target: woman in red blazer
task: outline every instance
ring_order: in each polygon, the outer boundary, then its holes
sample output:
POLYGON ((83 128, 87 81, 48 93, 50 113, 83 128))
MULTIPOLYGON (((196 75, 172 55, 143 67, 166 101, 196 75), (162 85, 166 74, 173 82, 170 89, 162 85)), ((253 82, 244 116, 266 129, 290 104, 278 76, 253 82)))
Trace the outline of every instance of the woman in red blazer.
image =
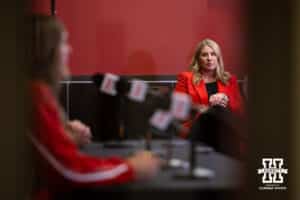
MULTIPOLYGON (((214 41, 210 39, 205 39, 199 43, 194 54, 190 67, 190 71, 183 72, 178 75, 177 83, 175 89, 175 91, 186 93, 190 95, 194 104, 197 104, 202 112, 207 110, 212 107, 220 107, 240 116, 243 115, 243 105, 241 96, 236 77, 225 70, 221 52, 219 45, 214 41)), ((183 123, 185 127, 190 128, 195 119, 191 119, 183 123)), ((180 135, 185 138, 189 135, 186 133, 180 135)), ((196 118, 200 117, 199 113, 196 118)))
POLYGON ((103 158, 90 156, 80 152, 77 145, 69 132, 75 130, 89 132, 89 128, 77 120, 71 125, 66 122, 57 98, 60 87, 59 81, 68 75, 68 69, 67 64, 70 48, 67 38, 67 32, 64 27, 55 17, 47 16, 34 16, 32 23, 32 43, 31 54, 32 58, 31 69, 30 94, 32 102, 32 119, 29 136, 37 156, 37 175, 39 178, 39 184, 35 190, 34 199, 48 200, 72 191, 72 189, 99 185, 116 184, 131 181, 137 178, 145 178, 153 176, 159 168, 160 163, 158 159, 149 152, 141 151, 127 159, 115 157, 117 156, 103 158))

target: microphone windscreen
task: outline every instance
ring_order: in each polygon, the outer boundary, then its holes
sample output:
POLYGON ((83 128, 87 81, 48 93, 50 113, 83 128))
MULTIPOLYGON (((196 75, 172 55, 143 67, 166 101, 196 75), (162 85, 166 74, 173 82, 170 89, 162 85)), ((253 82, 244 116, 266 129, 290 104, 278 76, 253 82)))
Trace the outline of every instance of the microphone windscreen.
POLYGON ((129 81, 129 79, 125 78, 121 77, 123 78, 120 77, 119 81, 117 81, 116 85, 116 89, 118 93, 118 94, 123 95, 125 95, 129 92, 131 85, 129 81))
POLYGON ((97 73, 92 76, 92 80, 97 87, 100 87, 104 78, 104 75, 97 73))

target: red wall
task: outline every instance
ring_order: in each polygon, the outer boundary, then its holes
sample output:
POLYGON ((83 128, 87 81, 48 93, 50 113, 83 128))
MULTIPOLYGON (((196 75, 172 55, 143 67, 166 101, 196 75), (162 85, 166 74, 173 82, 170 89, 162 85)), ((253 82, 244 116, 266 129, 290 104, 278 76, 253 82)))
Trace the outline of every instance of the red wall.
POLYGON ((31 8, 33 13, 46 14, 50 15, 51 13, 51 0, 32 0, 30 1, 29 1, 31 5, 31 8))
POLYGON ((73 48, 70 65, 73 75, 79 75, 97 72, 111 72, 119 74, 175 74, 187 68, 195 47, 200 40, 206 37, 214 39, 221 44, 226 68, 240 76, 245 73, 245 15, 242 3, 243 0, 90 0, 86 1, 80 0, 57 0, 57 14, 64 22, 70 33, 70 41, 73 48))

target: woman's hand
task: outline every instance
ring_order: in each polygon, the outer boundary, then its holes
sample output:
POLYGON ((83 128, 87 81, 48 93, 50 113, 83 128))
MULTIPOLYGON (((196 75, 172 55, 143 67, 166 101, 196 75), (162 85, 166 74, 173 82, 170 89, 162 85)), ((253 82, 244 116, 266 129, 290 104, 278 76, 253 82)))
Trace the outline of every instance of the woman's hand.
POLYGON ((215 94, 210 96, 209 101, 209 102, 211 106, 218 105, 222 106, 226 108, 228 105, 229 99, 227 95, 223 93, 217 93, 215 94))
POLYGON ((90 143, 91 141, 92 135, 89 126, 86 125, 81 122, 82 121, 76 120, 71 120, 73 121, 68 121, 66 124, 66 128, 70 133, 71 137, 78 146, 81 146, 90 143))
POLYGON ((209 108, 209 106, 208 105, 200 104, 195 104, 194 107, 199 113, 203 113, 207 111, 209 108))
POLYGON ((161 164, 161 160, 150 152, 148 151, 141 151, 134 154, 134 155, 127 159, 128 163, 132 166, 135 173, 137 179, 141 180, 142 179, 147 179, 152 177, 156 175, 159 169, 161 164))

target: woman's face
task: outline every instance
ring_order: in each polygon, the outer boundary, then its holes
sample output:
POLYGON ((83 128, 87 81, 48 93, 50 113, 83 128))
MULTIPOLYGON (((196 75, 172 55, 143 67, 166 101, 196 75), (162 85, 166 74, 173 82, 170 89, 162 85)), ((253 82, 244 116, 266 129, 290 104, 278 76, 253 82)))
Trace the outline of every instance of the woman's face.
POLYGON ((58 57, 57 63, 58 61, 58 70, 57 74, 59 79, 61 80, 67 78, 70 74, 70 72, 68 66, 69 59, 69 55, 71 52, 71 47, 68 41, 68 34, 65 30, 63 33, 62 31, 62 38, 58 47, 58 57))
POLYGON ((208 46, 204 46, 201 51, 199 57, 199 63, 201 67, 201 69, 208 72, 213 71, 215 71, 218 65, 217 56, 216 52, 210 47, 208 46))

